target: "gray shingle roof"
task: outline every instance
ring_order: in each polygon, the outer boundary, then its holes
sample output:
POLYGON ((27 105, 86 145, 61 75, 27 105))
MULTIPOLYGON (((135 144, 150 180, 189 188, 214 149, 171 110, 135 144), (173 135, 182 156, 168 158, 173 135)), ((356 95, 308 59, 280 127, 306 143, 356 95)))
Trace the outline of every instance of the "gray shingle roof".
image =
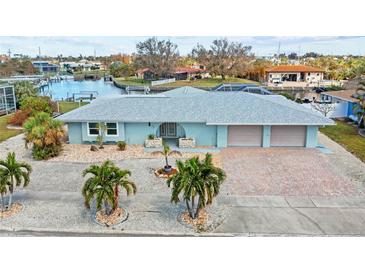
POLYGON ((266 125, 327 125, 334 124, 333 121, 282 96, 274 95, 261 95, 242 92, 235 93, 215 92, 208 92, 194 88, 186 87, 173 90, 157 95, 122 95, 107 97, 102 97, 93 101, 92 103, 57 117, 58 119, 67 122, 84 122, 88 121, 93 122, 101 121, 140 122, 201 122, 209 124, 266 125))

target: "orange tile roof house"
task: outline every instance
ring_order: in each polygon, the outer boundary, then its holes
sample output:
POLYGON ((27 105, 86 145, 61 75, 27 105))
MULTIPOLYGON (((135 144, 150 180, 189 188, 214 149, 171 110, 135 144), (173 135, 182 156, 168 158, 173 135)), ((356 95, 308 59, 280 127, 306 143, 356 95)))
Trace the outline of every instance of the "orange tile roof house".
POLYGON ((300 65, 278 65, 265 70, 266 76, 266 80, 269 86, 274 86, 297 87, 312 87, 317 86, 322 80, 323 82, 324 71, 323 69, 310 66, 300 65))

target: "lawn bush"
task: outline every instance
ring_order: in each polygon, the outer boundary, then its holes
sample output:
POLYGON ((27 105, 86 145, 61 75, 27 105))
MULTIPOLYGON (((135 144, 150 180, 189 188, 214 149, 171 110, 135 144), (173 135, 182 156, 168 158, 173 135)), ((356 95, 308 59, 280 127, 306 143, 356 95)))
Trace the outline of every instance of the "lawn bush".
POLYGON ((279 95, 283 96, 290 100, 295 101, 295 97, 291 94, 286 92, 280 92, 279 95))
POLYGON ((31 111, 31 116, 33 116, 38 112, 44 112, 50 114, 52 114, 56 107, 56 106, 51 100, 49 97, 25 97, 20 103, 20 109, 23 110, 27 110, 31 111))
POLYGON ((24 124, 25 136, 26 145, 30 143, 33 144, 33 157, 38 160, 41 159, 47 159, 54 156, 58 155, 61 150, 62 145, 61 141, 65 134, 63 127, 63 123, 61 121, 55 120, 47 113, 41 112, 37 112, 34 117, 30 117, 24 124))
POLYGON ((19 126, 23 126, 24 122, 30 117, 31 111, 29 110, 19 110, 17 111, 9 117, 8 122, 8 124, 19 126))
POLYGON ((39 160, 45 160, 53 157, 58 156, 61 151, 61 146, 48 146, 42 147, 35 145, 34 145, 32 149, 32 155, 34 159, 39 160))
POLYGON ((118 140, 117 145, 119 149, 119 150, 124 151, 126 148, 126 142, 124 141, 119 141, 118 140))

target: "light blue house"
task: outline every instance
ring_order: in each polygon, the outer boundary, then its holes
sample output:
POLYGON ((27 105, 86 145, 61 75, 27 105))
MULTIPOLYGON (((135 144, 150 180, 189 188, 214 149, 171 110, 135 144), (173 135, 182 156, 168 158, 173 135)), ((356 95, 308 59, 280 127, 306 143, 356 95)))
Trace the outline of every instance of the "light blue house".
POLYGON ((356 94, 356 90, 341 90, 337 91, 333 91, 325 92, 321 93, 321 101, 324 102, 328 102, 334 104, 336 104, 336 107, 330 117, 335 118, 348 118, 356 122, 358 120, 357 116, 355 112, 355 106, 359 104, 359 100, 353 97, 354 94, 356 94))
POLYGON ((129 144, 143 144, 149 134, 165 139, 176 140, 183 137, 195 139, 197 146, 210 146, 223 148, 229 146, 246 146, 261 147, 282 146, 317 147, 317 131, 319 126, 335 124, 333 121, 282 96, 274 95, 262 95, 243 92, 228 93, 224 92, 211 92, 189 87, 182 87, 156 95, 121 95, 109 97, 100 97, 89 104, 57 117, 68 125, 69 142, 75 144, 94 143, 99 132, 98 123, 105 123, 107 127, 105 141, 114 142, 121 140, 125 141, 129 144))

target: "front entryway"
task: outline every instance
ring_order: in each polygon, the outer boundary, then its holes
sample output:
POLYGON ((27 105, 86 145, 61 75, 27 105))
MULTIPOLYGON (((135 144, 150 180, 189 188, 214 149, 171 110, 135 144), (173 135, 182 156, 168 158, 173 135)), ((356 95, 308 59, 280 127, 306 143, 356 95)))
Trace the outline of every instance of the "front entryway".
POLYGON ((258 147, 262 146, 262 130, 263 132, 262 126, 229 126, 228 129, 228 146, 243 146, 258 147))
POLYGON ((177 124, 175 123, 162 123, 160 126, 159 130, 160 134, 160 137, 165 138, 176 138, 177 136, 177 124))

